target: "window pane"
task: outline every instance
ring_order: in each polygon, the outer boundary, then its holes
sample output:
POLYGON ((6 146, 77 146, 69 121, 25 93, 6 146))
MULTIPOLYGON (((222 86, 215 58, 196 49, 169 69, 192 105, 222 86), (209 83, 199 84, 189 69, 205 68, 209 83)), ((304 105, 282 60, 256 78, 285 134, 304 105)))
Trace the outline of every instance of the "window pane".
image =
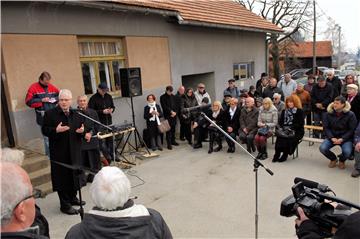
POLYGON ((112 63, 114 75, 114 81, 115 87, 114 85, 114 90, 119 90, 121 89, 120 74, 119 69, 120 71, 120 65, 118 61, 113 61, 112 63))
POLYGON ((90 47, 88 42, 80 42, 79 44, 80 56, 90 56, 90 47))
POLYGON ((247 64, 240 64, 239 67, 240 65, 239 75, 240 79, 247 78, 247 64))
POLYGON ((101 42, 95 42, 94 45, 94 54, 97 55, 104 55, 103 43, 101 42))
POLYGON ((116 53, 116 46, 115 42, 109 42, 105 43, 105 54, 108 55, 115 55, 116 53))
POLYGON ((121 55, 123 55, 123 51, 122 42, 120 41, 121 42, 116 42, 116 54, 121 55))
MULTIPOLYGON (((85 94, 90 94, 94 93, 93 88, 94 90, 93 83, 94 75, 94 71, 91 63, 83 63, 81 64, 82 68, 83 82, 84 84, 85 94)), ((95 88, 96 90, 96 87, 95 88)))
POLYGON ((101 83, 105 82, 111 91, 112 87, 110 83, 110 79, 108 63, 106 62, 98 62, 99 71, 100 83, 101 83))

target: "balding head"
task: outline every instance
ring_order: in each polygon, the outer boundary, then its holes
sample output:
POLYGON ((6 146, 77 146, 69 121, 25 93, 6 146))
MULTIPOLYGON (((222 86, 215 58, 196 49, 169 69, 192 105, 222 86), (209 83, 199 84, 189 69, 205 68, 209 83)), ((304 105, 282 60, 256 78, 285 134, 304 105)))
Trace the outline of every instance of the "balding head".
POLYGON ((249 109, 250 107, 250 109, 254 107, 255 103, 255 102, 254 98, 250 97, 247 97, 245 100, 245 107, 249 109))
POLYGON ((185 87, 184 86, 180 86, 178 89, 179 94, 182 95, 185 93, 185 87))

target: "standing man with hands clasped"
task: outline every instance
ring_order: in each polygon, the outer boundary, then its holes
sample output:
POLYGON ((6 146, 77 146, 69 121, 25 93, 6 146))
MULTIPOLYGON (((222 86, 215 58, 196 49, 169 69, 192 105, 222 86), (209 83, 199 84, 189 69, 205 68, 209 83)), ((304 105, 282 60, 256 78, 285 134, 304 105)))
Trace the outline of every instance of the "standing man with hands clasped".
POLYGON ((76 197, 77 191, 80 187, 78 177, 73 170, 55 163, 54 161, 70 165, 80 165, 81 157, 81 141, 85 134, 84 123, 84 118, 70 109, 72 98, 72 94, 70 90, 64 89, 59 92, 59 103, 57 107, 45 112, 44 121, 42 128, 42 131, 45 136, 49 137, 49 143, 51 166, 51 175, 53 191, 57 191, 60 202, 60 211, 66 214, 73 215, 79 212, 71 206, 75 205, 86 204, 82 202, 76 197))
MULTIPOLYGON (((98 115, 100 122, 105 125, 112 125, 112 113, 114 112, 115 108, 112 97, 111 95, 107 93, 109 89, 106 83, 103 82, 98 85, 97 93, 92 96, 89 101, 88 107, 96 111, 98 115)), ((107 160, 109 164, 113 160, 113 142, 112 137, 108 137, 100 143, 100 149, 104 156, 107 160)))

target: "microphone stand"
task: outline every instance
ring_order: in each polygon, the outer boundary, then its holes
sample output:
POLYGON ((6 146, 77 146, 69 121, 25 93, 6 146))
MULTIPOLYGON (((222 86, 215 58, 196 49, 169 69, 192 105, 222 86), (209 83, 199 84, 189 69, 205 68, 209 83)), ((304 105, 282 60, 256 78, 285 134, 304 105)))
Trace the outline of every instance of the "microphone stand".
POLYGON ((112 152, 114 163, 116 158, 115 149, 115 133, 114 129, 94 119, 81 112, 80 110, 75 109, 74 111, 80 115, 84 117, 101 126, 105 128, 110 130, 112 132, 113 148, 112 152))
POLYGON ((80 207, 78 211, 82 220, 83 220, 84 214, 84 209, 82 203, 81 183, 80 176, 82 173, 83 172, 87 172, 93 175, 94 175, 98 172, 94 172, 94 171, 82 166, 77 166, 64 163, 52 160, 50 160, 51 162, 59 165, 69 169, 73 170, 78 180, 79 185, 78 194, 79 192, 80 207))
POLYGON ((259 160, 250 153, 240 144, 235 140, 226 132, 213 121, 203 112, 201 112, 201 115, 209 122, 215 127, 226 137, 230 140, 237 145, 245 152, 254 160, 253 166, 253 170, 255 173, 255 238, 258 238, 258 217, 259 219, 258 210, 258 168, 260 167, 264 168, 266 172, 272 176, 275 174, 270 170, 271 169, 265 167, 259 160))

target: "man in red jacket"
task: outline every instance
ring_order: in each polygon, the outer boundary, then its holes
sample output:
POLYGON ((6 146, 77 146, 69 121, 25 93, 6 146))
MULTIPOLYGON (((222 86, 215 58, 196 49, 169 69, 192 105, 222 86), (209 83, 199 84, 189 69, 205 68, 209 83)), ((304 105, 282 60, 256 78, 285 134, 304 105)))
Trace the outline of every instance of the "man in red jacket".
MULTIPOLYGON (((54 85, 50 84, 51 76, 48 72, 44 71, 39 77, 39 81, 31 85, 28 90, 25 101, 26 105, 30 107, 35 109, 36 116, 36 120, 37 124, 41 127, 43 123, 43 118, 46 111, 55 107, 58 101, 58 97, 59 91, 54 85)), ((43 135, 44 139, 45 152, 48 157, 49 155, 49 142, 47 137, 43 135)))

